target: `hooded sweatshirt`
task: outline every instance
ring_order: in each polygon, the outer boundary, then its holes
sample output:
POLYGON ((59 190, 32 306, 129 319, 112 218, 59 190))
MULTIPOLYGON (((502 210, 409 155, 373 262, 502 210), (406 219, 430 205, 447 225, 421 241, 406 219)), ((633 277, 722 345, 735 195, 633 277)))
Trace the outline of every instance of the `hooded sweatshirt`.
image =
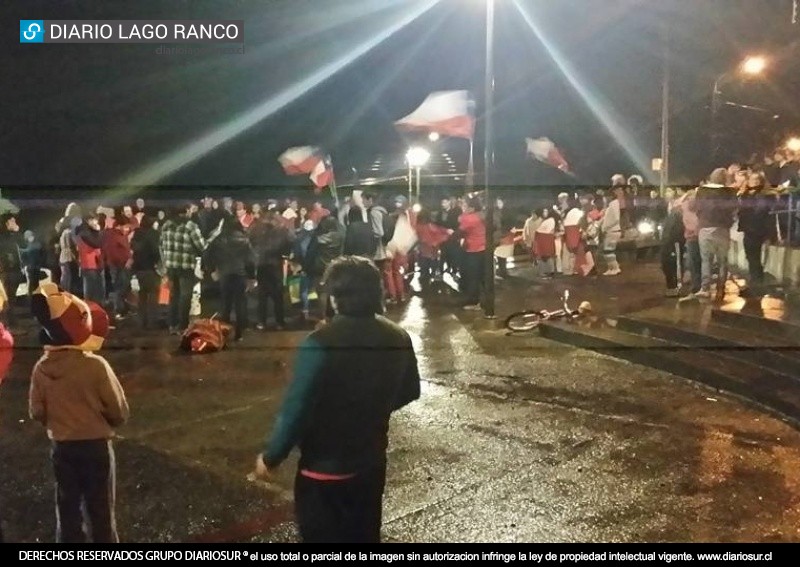
POLYGON ((129 409, 124 392, 112 368, 104 358, 98 355, 69 347, 45 347, 45 352, 32 371, 29 395, 29 411, 31 418, 43 424, 47 429, 48 437, 54 441, 67 441, 109 439, 114 436, 113 428, 124 423, 129 416, 129 409))

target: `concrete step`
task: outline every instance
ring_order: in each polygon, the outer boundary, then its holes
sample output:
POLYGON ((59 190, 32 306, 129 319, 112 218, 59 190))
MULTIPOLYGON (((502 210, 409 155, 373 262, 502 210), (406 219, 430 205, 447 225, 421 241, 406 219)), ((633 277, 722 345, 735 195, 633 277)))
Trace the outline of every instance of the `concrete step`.
POLYGON ((759 367, 783 374, 800 382, 800 346, 780 338, 756 334, 749 331, 726 326, 712 321, 699 321, 695 319, 680 319, 676 321, 666 321, 649 316, 645 313, 626 316, 622 316, 617 319, 617 330, 663 340, 676 344, 703 350, 713 354, 743 361, 759 367))
POLYGON ((671 373, 744 398, 757 404, 791 422, 796 426, 800 425, 800 382, 785 374, 773 371, 741 360, 720 356, 716 353, 651 337, 647 337, 626 332, 609 326, 591 327, 557 321, 544 323, 540 327, 541 334, 546 338, 584 348, 671 373))
POLYGON ((713 321, 725 326, 752 333, 753 335, 767 337, 780 340, 800 346, 800 322, 793 319, 789 320, 781 318, 766 317, 756 314, 745 313, 737 310, 719 309, 712 309, 711 316, 713 321))

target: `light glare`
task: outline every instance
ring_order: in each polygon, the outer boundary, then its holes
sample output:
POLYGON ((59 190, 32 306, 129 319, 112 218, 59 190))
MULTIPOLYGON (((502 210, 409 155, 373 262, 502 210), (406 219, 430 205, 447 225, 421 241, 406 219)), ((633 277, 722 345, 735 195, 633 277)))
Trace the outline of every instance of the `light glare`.
POLYGON ((424 166, 428 161, 430 157, 430 152, 424 148, 420 147, 411 147, 406 154, 406 159, 410 167, 417 168, 424 166))

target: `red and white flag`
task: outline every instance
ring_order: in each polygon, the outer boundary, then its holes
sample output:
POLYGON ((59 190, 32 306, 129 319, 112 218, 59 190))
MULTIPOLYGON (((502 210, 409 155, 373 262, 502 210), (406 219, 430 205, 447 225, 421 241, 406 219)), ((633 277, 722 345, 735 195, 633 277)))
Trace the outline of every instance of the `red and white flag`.
POLYGON ((293 175, 310 174, 324 158, 323 154, 319 147, 313 146, 302 146, 288 148, 278 159, 284 170, 287 175, 293 175))
POLYGON ((559 150, 549 138, 543 137, 535 139, 526 138, 527 153, 531 155, 534 159, 552 166, 566 173, 569 173, 569 165, 559 150))
POLYGON ((418 108, 408 115, 395 122, 396 127, 403 130, 414 131, 434 132, 446 136, 470 139, 474 137, 475 121, 472 111, 473 104, 466 89, 458 91, 440 91, 431 93, 418 108))
POLYGON ((311 172, 309 177, 317 189, 321 189, 331 184, 334 179, 334 174, 330 156, 326 156, 325 158, 319 161, 311 172))

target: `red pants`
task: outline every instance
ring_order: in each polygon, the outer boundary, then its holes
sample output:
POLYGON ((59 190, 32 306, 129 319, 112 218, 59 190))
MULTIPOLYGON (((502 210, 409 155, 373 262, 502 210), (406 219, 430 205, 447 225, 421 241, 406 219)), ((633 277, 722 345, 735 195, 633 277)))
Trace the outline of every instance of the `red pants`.
POLYGON ((398 301, 405 298, 405 284, 401 270, 405 267, 407 259, 405 256, 396 255, 393 258, 384 260, 381 267, 382 275, 387 298, 393 299, 398 301))

